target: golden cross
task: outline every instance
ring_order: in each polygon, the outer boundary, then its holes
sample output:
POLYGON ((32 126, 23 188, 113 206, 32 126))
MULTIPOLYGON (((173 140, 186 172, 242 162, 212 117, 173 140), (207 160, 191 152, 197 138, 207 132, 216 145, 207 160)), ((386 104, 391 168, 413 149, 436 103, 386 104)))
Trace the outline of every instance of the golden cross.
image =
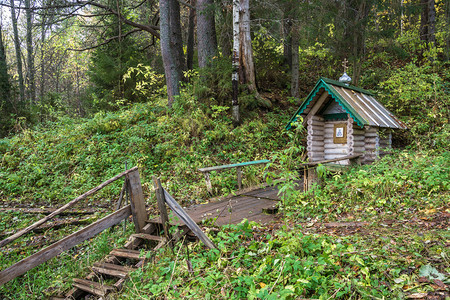
POLYGON ((348 62, 349 61, 345 58, 343 61, 342 65, 344 68, 344 69, 345 74, 348 68, 347 64, 348 62))

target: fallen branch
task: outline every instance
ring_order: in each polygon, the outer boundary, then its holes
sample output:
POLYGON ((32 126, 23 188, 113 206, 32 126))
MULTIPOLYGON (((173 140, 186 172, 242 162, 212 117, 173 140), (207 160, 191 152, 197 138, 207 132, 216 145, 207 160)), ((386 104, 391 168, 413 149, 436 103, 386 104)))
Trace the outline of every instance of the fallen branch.
MULTIPOLYGON (((23 214, 39 214, 48 215, 56 211, 56 209, 46 209, 32 208, 28 209, 22 208, 2 208, 1 210, 0 208, 0 212, 19 212, 23 214)), ((82 210, 84 211, 79 210, 75 210, 73 211, 65 211, 60 213, 59 215, 63 216, 64 215, 87 215, 96 213, 98 211, 90 211, 82 210)))

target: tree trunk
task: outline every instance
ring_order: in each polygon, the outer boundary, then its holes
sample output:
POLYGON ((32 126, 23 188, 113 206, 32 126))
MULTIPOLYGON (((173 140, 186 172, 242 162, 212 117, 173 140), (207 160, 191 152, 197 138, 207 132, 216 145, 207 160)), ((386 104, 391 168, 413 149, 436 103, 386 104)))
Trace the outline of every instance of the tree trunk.
POLYGON ((240 62, 239 64, 239 60, 240 56, 239 54, 240 48, 239 44, 240 42, 239 35, 240 37, 239 15, 240 5, 239 0, 233 0, 233 51, 232 64, 233 68, 232 79, 232 90, 233 88, 232 97, 232 116, 233 124, 236 128, 240 123, 240 117, 238 97, 239 73, 238 74, 240 62))
POLYGON ((197 29, 198 51, 198 55, 199 67, 204 68, 210 65, 210 61, 217 53, 217 43, 215 27, 215 19, 214 15, 215 11, 214 6, 214 0, 197 0, 197 29))
POLYGON ((28 91, 28 96, 30 100, 34 105, 35 101, 35 78, 34 55, 33 51, 32 32, 32 11, 30 5, 30 0, 25 0, 26 18, 26 25, 27 31, 26 35, 27 53, 28 77, 29 90, 28 91))
POLYGON ((10 84, 7 68, 6 55, 4 46, 2 33, 3 29, 0 23, 0 137, 6 135, 11 126, 10 122, 11 118, 10 113, 14 111, 13 104, 10 97, 11 93, 10 84))
POLYGON ((161 50, 165 73, 168 96, 168 106, 171 107, 176 96, 180 94, 180 82, 183 77, 184 64, 181 34, 180 13, 179 4, 177 0, 160 0, 160 38, 161 50))
POLYGON ((40 64, 39 93, 39 97, 41 105, 41 122, 42 120, 42 111, 43 103, 45 92, 45 70, 44 55, 44 51, 46 36, 46 29, 45 25, 46 15, 44 15, 41 19, 41 43, 40 64))
POLYGON ((240 73, 241 77, 240 79, 241 83, 246 84, 250 92, 257 92, 255 76, 251 38, 250 21, 249 0, 240 0, 240 53, 240 73))
POLYGON ((15 11, 15 5, 14 0, 10 0, 12 25, 14 37, 14 42, 16 55, 17 67, 18 78, 19 84, 19 88, 20 102, 23 103, 25 98, 23 74, 22 60, 21 56, 20 43, 18 32, 17 21, 17 19, 15 11))
MULTIPOLYGON (((193 69, 194 50, 195 32, 195 25, 196 9, 190 7, 189 12, 189 22, 188 27, 187 48, 186 52, 187 56, 187 70, 189 70, 193 69)), ((191 0, 190 3, 194 8, 196 4, 195 0, 191 0)))
POLYGON ((220 32, 220 44, 223 57, 230 57, 232 53, 233 43, 233 22, 232 9, 230 10, 232 6, 228 5, 228 1, 224 1, 221 6, 222 16, 221 20, 219 23, 220 29, 217 31, 220 32))
MULTIPOLYGON (((8 72, 7 68, 6 55, 5 48, 3 42, 3 29, 0 23, 0 111, 3 113, 8 112, 12 110, 12 105, 10 97, 10 84, 8 72)), ((2 117, 10 117, 3 115, 2 117)), ((5 121, 1 123, 6 123, 5 121)), ((0 124, 0 129, 2 129, 0 124)), ((0 136, 2 132, 0 131, 0 136)))
POLYGON ((292 41, 292 47, 291 72, 291 96, 295 98, 299 98, 299 29, 297 24, 295 24, 292 28, 292 35, 291 33, 292 41))
POLYGON ((446 40, 446 60, 449 61, 450 59, 450 1, 446 1, 445 3, 444 14, 446 22, 447 29, 446 30, 447 32, 445 40, 446 40))
POLYGON ((435 21, 436 17, 435 0, 421 0, 422 10, 421 18, 420 35, 420 39, 425 42, 430 43, 435 43, 435 21))
MULTIPOLYGON (((284 38, 283 49, 284 63, 288 66, 289 70, 292 70, 292 66, 293 62, 292 61, 292 46, 293 48, 292 41, 292 21, 290 18, 289 13, 285 15, 285 19, 283 21, 283 32, 284 38)), ((298 46, 298 41, 297 44, 298 46)))

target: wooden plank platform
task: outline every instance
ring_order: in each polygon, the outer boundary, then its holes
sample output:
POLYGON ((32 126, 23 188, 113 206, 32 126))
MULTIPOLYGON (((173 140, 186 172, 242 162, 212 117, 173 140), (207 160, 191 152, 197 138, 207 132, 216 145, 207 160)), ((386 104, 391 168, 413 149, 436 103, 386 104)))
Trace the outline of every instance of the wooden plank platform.
MULTIPOLYGON (((265 211, 274 211, 277 206, 280 199, 277 187, 270 186, 246 192, 239 195, 233 196, 207 203, 195 205, 184 209, 194 221, 199 224, 207 225, 222 226, 228 224, 237 224, 246 219, 260 223, 265 224, 272 222, 277 216, 277 214, 269 214, 265 211)), ((182 222, 174 215, 169 213, 170 225, 182 225, 182 222)), ((160 218, 154 218, 148 222, 161 223, 160 218)))

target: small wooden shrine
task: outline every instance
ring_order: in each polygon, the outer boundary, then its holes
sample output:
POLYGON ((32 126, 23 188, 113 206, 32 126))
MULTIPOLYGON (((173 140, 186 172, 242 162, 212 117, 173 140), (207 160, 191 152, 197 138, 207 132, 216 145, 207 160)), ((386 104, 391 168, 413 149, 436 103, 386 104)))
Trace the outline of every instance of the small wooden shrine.
POLYGON ((347 165, 351 162, 344 157, 360 155, 360 162, 366 164, 371 163, 383 154, 384 150, 391 147, 392 135, 392 130, 408 128, 404 124, 375 99, 372 93, 363 89, 350 85, 350 77, 344 72, 343 76, 337 81, 324 78, 320 78, 314 88, 291 119, 285 128, 290 129, 293 122, 298 121, 300 116, 307 128, 307 154, 310 162, 319 161, 344 159, 336 163, 347 165))

